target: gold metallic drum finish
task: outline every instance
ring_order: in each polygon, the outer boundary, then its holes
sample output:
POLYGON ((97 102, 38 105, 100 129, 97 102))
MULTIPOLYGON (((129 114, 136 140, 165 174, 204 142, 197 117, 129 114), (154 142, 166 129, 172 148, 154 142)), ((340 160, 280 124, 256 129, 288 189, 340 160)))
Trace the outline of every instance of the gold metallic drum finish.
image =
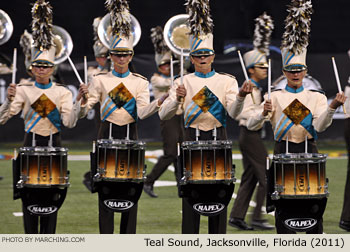
POLYGON ((225 182, 229 183, 234 181, 234 172, 232 164, 232 142, 228 141, 197 141, 193 142, 184 142, 182 145, 182 149, 184 164, 184 174, 185 182, 190 183, 216 183, 225 182))

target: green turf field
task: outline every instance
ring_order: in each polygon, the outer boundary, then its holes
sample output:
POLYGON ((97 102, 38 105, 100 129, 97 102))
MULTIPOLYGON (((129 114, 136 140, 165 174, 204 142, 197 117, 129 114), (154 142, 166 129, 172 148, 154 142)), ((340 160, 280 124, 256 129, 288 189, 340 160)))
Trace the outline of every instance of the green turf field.
MULTIPOLYGON (((99 233, 98 226, 98 217, 97 194, 91 194, 82 183, 83 175, 89 168, 89 161, 69 161, 70 179, 71 184, 65 201, 58 213, 57 234, 80 234, 99 233)), ((139 202, 137 228, 137 233, 144 234, 177 234, 181 233, 181 201, 177 196, 177 190, 175 186, 169 186, 165 187, 156 187, 155 192, 160 196, 157 198, 150 198, 147 194, 143 193, 139 202)), ((343 199, 344 187, 346 175, 346 159, 328 159, 327 164, 327 176, 330 180, 329 187, 330 194, 324 218, 324 232, 328 234, 345 233, 338 225, 343 199)), ((15 217, 13 213, 21 212, 21 200, 12 201, 12 184, 11 161, 7 160, 0 160, 0 175, 5 177, 0 182, 0 233, 5 234, 22 234, 23 230, 22 217, 15 217)), ((201 224, 200 233, 204 234, 208 233, 207 228, 207 217, 201 216, 201 224)), ((262 231, 238 231, 237 229, 227 226, 227 233, 262 233, 262 231)), ((236 178, 240 179, 242 171, 241 160, 236 160, 236 178)), ((167 171, 160 179, 166 181, 174 181, 174 176, 171 171, 167 171)), ((115 233, 119 232, 120 213, 115 213, 115 233)), ((74 150, 69 154, 87 154, 89 146, 83 151, 74 150)), ((274 218, 271 214, 266 216, 272 225, 274 222, 274 218)), ((147 162, 148 172, 153 168, 153 163, 147 162)), ((234 199, 232 199, 228 209, 228 214, 231 209, 234 199)), ((0 151, 7 149, 7 146, 1 146, 0 151)), ((239 184, 236 184, 235 193, 238 191, 239 184)), ((249 222, 250 215, 247 215, 246 221, 249 222)), ((276 233, 274 231, 264 232, 265 233, 276 233)))

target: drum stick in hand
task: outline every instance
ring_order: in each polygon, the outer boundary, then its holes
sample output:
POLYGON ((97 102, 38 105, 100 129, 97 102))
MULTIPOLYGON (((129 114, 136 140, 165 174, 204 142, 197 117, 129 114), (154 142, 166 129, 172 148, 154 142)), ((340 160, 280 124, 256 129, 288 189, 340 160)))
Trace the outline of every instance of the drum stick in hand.
MULTIPOLYGON (((238 50, 238 53, 240 61, 242 68, 245 78, 246 82, 249 83, 249 79, 244 63, 243 59, 241 55, 240 50, 238 50)), ((253 94, 252 92, 251 94, 252 100, 254 104, 256 104, 255 101, 253 94)))
MULTIPOLYGON (((334 72, 339 93, 342 93, 342 91, 340 83, 339 76, 336 64, 335 59, 336 58, 332 57, 332 60, 334 72)), ((346 114, 346 112, 344 104, 342 105, 344 114, 346 114)))
MULTIPOLYGON (((69 57, 67 57, 70 64, 80 84, 84 83, 83 82, 74 64, 70 58, 68 54, 66 55, 69 57)), ((86 99, 88 99, 88 94, 85 94, 84 97, 86 99)))
POLYGON ((87 66, 87 58, 88 57, 84 56, 84 80, 86 85, 88 85, 88 81, 87 66))
MULTIPOLYGON (((17 63, 17 50, 18 49, 14 48, 13 57, 13 62, 12 77, 12 82, 10 82, 14 84, 16 83, 16 79, 17 63)), ((11 101, 13 101, 14 97, 12 96, 10 96, 9 99, 11 101)))
POLYGON ((270 100, 271 94, 271 59, 269 59, 268 64, 268 100, 270 100))

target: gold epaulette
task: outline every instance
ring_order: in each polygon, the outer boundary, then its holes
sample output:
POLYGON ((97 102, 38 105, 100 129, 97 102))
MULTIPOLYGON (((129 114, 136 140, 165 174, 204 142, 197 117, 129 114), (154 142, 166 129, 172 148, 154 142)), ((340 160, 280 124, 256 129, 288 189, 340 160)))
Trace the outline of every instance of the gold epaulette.
POLYGON ((147 78, 137 73, 133 73, 131 74, 137 77, 141 78, 147 81, 147 78))
POLYGON ((225 75, 230 77, 234 79, 236 79, 236 77, 230 74, 223 72, 219 72, 219 74, 225 75))

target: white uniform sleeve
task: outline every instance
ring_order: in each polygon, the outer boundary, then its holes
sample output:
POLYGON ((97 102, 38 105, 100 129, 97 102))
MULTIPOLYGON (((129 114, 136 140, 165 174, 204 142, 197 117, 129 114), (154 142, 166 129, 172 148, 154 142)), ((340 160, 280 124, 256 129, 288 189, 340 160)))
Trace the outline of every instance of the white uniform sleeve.
POLYGON ((182 103, 177 101, 176 93, 176 89, 178 86, 178 82, 175 81, 174 85, 171 88, 169 92, 169 95, 165 101, 164 101, 159 110, 159 116, 161 120, 168 120, 175 116, 179 106, 182 103))
POLYGON ((322 132, 328 128, 331 125, 335 111, 335 110, 330 108, 328 105, 326 96, 322 94, 317 94, 318 97, 316 109, 314 114, 313 115, 313 125, 316 131, 318 132, 322 132))
POLYGON ((22 88, 18 87, 16 89, 16 94, 12 102, 11 102, 6 98, 4 103, 1 105, 0 110, 0 124, 4 124, 13 116, 19 113, 23 108, 25 100, 24 101, 25 94, 24 96, 22 88))
POLYGON ((60 109, 62 121, 64 126, 69 127, 67 128, 72 128, 76 125, 76 121, 77 121, 72 111, 73 105, 72 98, 72 94, 71 92, 67 90, 63 95, 61 98, 61 107, 60 109))
POLYGON ((143 81, 143 85, 140 85, 140 89, 138 90, 136 100, 138 117, 141 119, 144 119, 152 115, 157 112, 159 108, 158 104, 158 100, 154 100, 151 104, 150 101, 149 84, 146 80, 144 83, 143 81))

